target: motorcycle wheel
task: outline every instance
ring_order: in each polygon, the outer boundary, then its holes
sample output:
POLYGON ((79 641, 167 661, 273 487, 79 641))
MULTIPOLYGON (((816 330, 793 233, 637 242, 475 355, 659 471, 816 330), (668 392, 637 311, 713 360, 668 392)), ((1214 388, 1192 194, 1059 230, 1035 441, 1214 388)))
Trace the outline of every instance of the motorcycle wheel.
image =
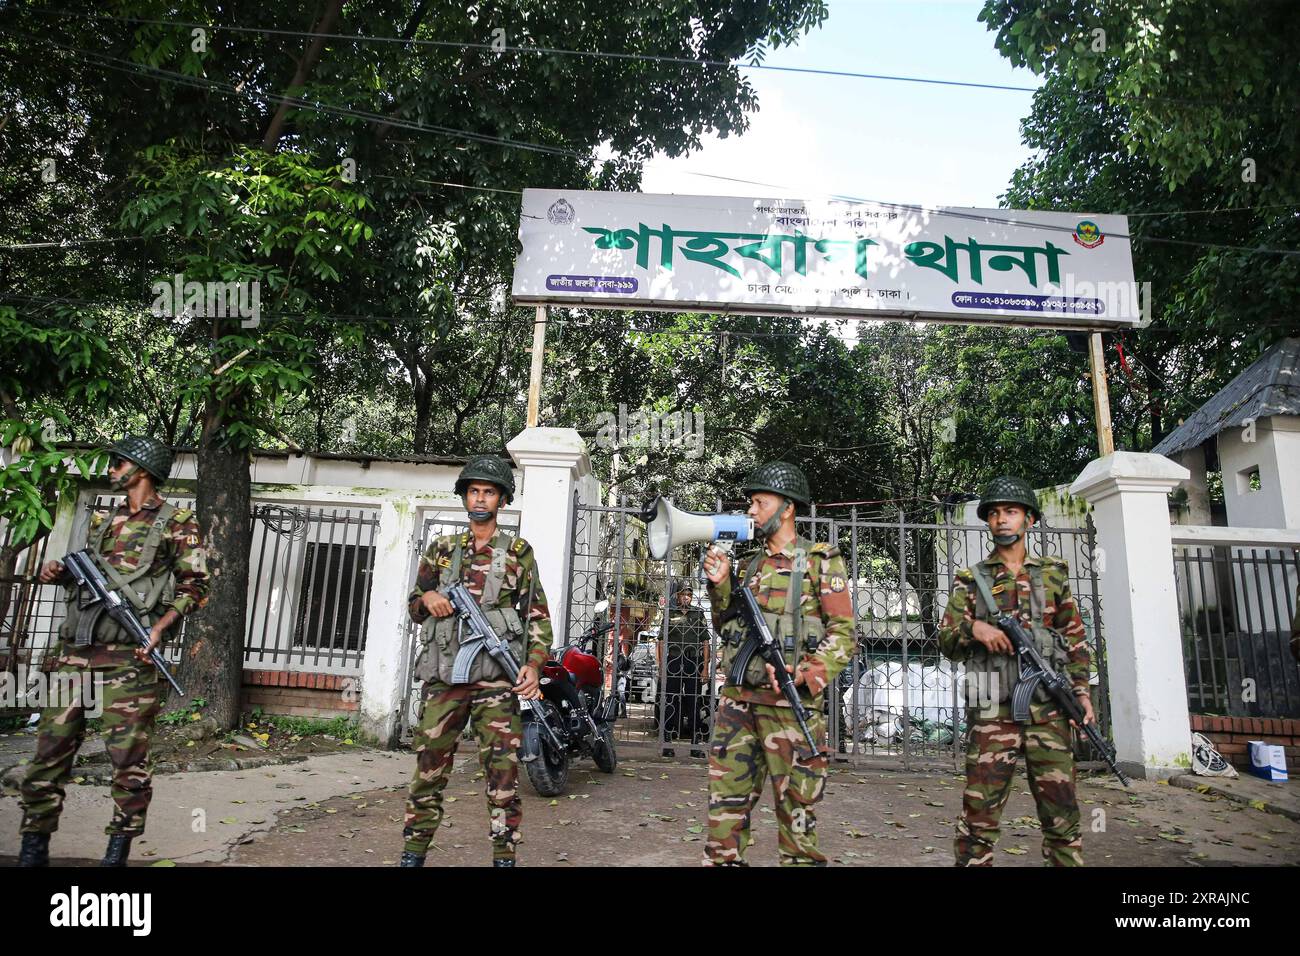
POLYGON ((598 769, 607 774, 611 774, 615 771, 617 764, 617 758, 612 723, 597 723, 599 737, 593 743, 593 758, 598 769))
MULTIPOLYGON (((551 797, 562 794, 567 784, 569 757, 567 752, 556 752, 535 721, 529 721, 524 728, 524 748, 539 756, 525 764, 527 774, 534 788, 540 796, 551 797)), ((554 711, 547 704, 544 713, 548 719, 554 711)), ((555 727, 556 722, 551 720, 551 727, 555 727)))

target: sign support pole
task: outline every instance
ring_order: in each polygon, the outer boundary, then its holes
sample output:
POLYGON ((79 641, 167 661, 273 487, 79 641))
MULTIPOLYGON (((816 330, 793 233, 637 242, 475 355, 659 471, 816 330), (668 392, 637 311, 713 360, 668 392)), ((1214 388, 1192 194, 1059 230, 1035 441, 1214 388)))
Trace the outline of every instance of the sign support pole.
POLYGON ((538 426, 541 387, 545 345, 546 327, 548 319, 548 307, 540 304, 536 309, 536 317, 534 325, 527 413, 527 428, 533 428, 538 426))
POLYGON ((1114 453, 1114 447, 1107 379, 1105 370, 1102 334, 1094 331, 1090 336, 1090 344, 1089 353, 1097 435, 1100 458, 1114 453))

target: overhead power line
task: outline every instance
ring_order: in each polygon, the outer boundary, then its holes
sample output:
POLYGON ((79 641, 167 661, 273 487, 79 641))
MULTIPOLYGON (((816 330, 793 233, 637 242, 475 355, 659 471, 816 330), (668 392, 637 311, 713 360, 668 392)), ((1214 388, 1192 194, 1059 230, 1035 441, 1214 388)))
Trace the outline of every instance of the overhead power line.
MULTIPOLYGON (((451 136, 503 147, 523 149, 570 157, 585 163, 592 160, 591 155, 574 150, 405 120, 372 112, 315 103, 299 98, 239 88, 213 80, 195 77, 56 42, 46 37, 28 37, 33 41, 44 42, 73 54, 83 56, 94 65, 125 72, 133 72, 200 89, 211 89, 227 95, 242 96, 285 104, 312 111, 359 118, 392 126, 439 135, 451 136)), ((1072 228, 1017 219, 841 195, 830 194, 835 201, 862 203, 980 222, 1062 233, 1073 233, 1072 228)), ((1300 250, 1215 243, 1166 237, 1107 233, 1114 238, 1201 248, 1209 248, 1269 255, 1300 256, 1300 250)), ((702 173, 693 174, 771 188, 792 189, 772 184, 702 173)), ((449 187, 496 192, 509 191, 463 184, 443 183, 449 187)))
POLYGON ((474 49, 497 54, 507 53, 639 61, 724 69, 762 70, 787 73, 1019 92, 1035 92, 1039 88, 913 76, 865 73, 852 71, 782 66, 737 61, 596 50, 573 50, 554 47, 448 40, 437 40, 353 34, 324 33, 226 24, 210 24, 170 19, 156 19, 86 14, 82 12, 33 8, 30 13, 129 23, 251 34, 271 35, 417 47, 452 49, 474 49))

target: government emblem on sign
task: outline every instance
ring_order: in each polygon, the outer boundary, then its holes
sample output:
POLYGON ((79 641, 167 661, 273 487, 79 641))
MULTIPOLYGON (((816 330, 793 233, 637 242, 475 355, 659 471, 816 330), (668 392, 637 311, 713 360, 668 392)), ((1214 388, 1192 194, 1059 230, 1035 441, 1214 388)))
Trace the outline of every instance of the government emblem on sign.
POLYGON ((1084 220, 1079 222, 1073 235, 1074 242, 1086 248, 1095 248, 1103 244, 1104 236, 1099 227, 1094 221, 1084 220))
POLYGON ((572 206, 564 198, 559 198, 547 209, 547 219, 553 224, 558 225, 571 223, 575 217, 575 212, 572 206))

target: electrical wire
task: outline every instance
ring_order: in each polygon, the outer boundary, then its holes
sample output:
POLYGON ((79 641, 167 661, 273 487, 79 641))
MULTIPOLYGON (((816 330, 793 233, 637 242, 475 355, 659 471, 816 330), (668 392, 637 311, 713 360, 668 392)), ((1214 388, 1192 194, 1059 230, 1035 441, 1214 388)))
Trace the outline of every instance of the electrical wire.
MULTIPOLYGON (((45 42, 71 53, 87 57, 92 64, 107 68, 155 75, 161 79, 198 88, 209 88, 228 95, 247 96, 286 104, 300 108, 342 116, 349 116, 413 130, 468 139, 475 142, 560 155, 588 162, 592 157, 577 151, 444 127, 421 124, 370 112, 315 104, 297 97, 285 97, 274 94, 240 90, 217 81, 199 79, 175 72, 137 64, 131 61, 61 44, 44 37, 29 37, 36 41, 45 42), (112 61, 126 65, 117 67, 96 60, 112 61)), ((868 204, 990 224, 1011 225, 1022 228, 1073 234, 1071 227, 959 211, 856 197, 833 195, 832 198, 842 201, 868 204)), ((1272 255, 1300 256, 1300 250, 1245 246, 1112 232, 1106 234, 1110 238, 1272 255)), ((773 188, 785 188, 736 178, 736 182, 773 188)), ((459 188, 498 191, 462 184, 449 184, 459 188)))
POLYGON ((571 50, 553 47, 525 46, 467 41, 437 40, 262 28, 225 24, 216 25, 176 20, 101 16, 61 10, 33 9, 27 11, 39 15, 53 15, 127 23, 168 26, 181 28, 301 38, 373 43, 392 43, 400 46, 440 48, 457 50, 474 49, 496 53, 512 53, 578 57, 660 63, 726 69, 756 70, 800 74, 1018 92, 1036 92, 1039 88, 899 75, 873 74, 850 71, 782 66, 734 61, 596 50, 592 51, 571 50))

